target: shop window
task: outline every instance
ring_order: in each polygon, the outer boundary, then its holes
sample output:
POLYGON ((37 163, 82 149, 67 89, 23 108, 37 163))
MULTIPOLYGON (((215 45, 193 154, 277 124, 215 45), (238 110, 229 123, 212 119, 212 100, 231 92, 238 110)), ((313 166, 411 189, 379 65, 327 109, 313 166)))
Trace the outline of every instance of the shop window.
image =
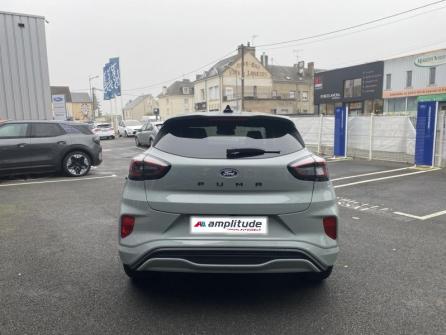
POLYGON ((388 102, 388 112, 404 112, 406 109, 406 99, 404 98, 398 98, 396 99, 391 99, 387 100, 388 102))
POLYGON ((348 98, 357 97, 361 96, 362 88, 362 81, 361 77, 356 79, 346 80, 344 82, 344 97, 348 98))
POLYGON ((431 67, 429 70, 429 85, 434 85, 436 80, 436 67, 431 67))
POLYGON ((407 111, 417 111, 417 105, 418 107, 417 101, 417 97, 408 97, 407 100, 407 111))
POLYGON ((390 90, 391 88, 391 74, 386 74, 386 90, 390 90))
POLYGON ((406 74, 406 88, 408 88, 412 87, 412 71, 407 71, 406 74))

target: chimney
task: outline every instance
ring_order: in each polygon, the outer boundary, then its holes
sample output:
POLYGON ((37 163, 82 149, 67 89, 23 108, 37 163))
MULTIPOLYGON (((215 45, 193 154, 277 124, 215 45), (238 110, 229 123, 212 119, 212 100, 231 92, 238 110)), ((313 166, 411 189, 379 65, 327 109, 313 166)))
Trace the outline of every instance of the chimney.
POLYGON ((264 59, 264 66, 267 67, 268 65, 268 55, 265 54, 264 59))
POLYGON ((167 88, 168 87, 164 86, 162 88, 162 94, 165 95, 167 94, 167 88))
MULTIPOLYGON (((245 54, 247 53, 251 53, 255 58, 255 47, 251 46, 250 45, 249 41, 247 46, 244 46, 245 54)), ((238 46, 237 51, 238 49, 238 55, 241 55, 241 46, 242 45, 238 46)))
POLYGON ((310 76, 314 76, 314 62, 309 62, 307 65, 307 69, 309 77, 310 76))
POLYGON ((268 66, 268 57, 265 52, 263 52, 260 59, 261 60, 261 64, 266 67, 268 66))

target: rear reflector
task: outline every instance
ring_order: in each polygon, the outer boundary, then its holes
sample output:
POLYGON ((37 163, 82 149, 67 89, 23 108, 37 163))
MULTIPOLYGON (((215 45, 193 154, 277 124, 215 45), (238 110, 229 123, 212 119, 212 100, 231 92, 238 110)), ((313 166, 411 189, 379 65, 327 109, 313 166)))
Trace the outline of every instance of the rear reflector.
POLYGON ((288 169, 292 175, 298 179, 302 180, 315 181, 328 181, 329 179, 328 170, 326 162, 323 158, 316 156, 312 156, 292 163, 288 165, 288 169))
POLYGON ((130 165, 129 172, 129 180, 150 180, 159 179, 166 175, 171 168, 170 164, 160 159, 156 158, 152 156, 142 154, 133 158, 130 165))
POLYGON ((133 230, 135 222, 135 218, 132 216, 128 215, 124 215, 122 216, 121 217, 121 230, 120 228, 121 234, 121 238, 124 238, 131 234, 133 230))
POLYGON ((336 238, 337 240, 337 218, 333 216, 328 216, 330 217, 325 217, 323 218, 323 222, 324 230, 327 236, 335 240, 336 238))

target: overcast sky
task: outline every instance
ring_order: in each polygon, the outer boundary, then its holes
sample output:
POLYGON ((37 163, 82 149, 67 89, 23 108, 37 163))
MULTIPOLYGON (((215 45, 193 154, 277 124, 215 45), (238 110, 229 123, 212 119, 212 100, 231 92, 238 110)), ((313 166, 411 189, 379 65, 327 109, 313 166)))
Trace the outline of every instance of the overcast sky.
MULTIPOLYGON (((254 45, 258 45, 308 36, 360 23, 432 2, 433 0, 316 0, 309 1, 285 0, 155 0, 1 0, 0 10, 42 15, 49 21, 46 30, 51 85, 68 85, 72 91, 88 90, 88 75, 102 75, 102 67, 110 57, 120 57, 123 90, 131 90, 125 92, 124 103, 135 95, 146 93, 159 94, 162 85, 136 90, 131 89, 147 86, 178 77, 221 57, 235 49, 241 43, 250 41, 255 34, 254 45)), ((259 48, 256 54, 266 51, 275 64, 290 65, 296 62, 296 49, 300 60, 315 61, 315 67, 327 69, 387 58, 403 54, 446 47, 446 3, 418 11, 424 15, 410 14, 374 25, 374 29, 352 33, 338 34, 336 38, 323 38, 316 42, 296 44, 278 48, 259 48)), ((94 86, 102 87, 102 78, 94 80, 94 86)), ((193 79, 194 74, 185 77, 193 79)), ((106 111, 109 104, 104 104, 106 111)))

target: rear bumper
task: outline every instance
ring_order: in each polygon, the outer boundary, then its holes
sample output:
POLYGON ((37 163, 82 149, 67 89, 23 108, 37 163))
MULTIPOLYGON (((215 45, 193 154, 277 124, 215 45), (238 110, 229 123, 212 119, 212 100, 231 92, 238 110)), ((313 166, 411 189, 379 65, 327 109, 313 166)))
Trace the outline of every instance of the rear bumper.
POLYGON ((133 270, 144 271, 189 272, 232 273, 277 273, 300 272, 322 272, 333 265, 339 251, 338 247, 326 249, 295 241, 245 241, 193 240, 165 240, 150 243, 150 247, 146 244, 134 248, 120 247, 121 260, 133 270), (144 248, 147 252, 141 252, 144 248))

